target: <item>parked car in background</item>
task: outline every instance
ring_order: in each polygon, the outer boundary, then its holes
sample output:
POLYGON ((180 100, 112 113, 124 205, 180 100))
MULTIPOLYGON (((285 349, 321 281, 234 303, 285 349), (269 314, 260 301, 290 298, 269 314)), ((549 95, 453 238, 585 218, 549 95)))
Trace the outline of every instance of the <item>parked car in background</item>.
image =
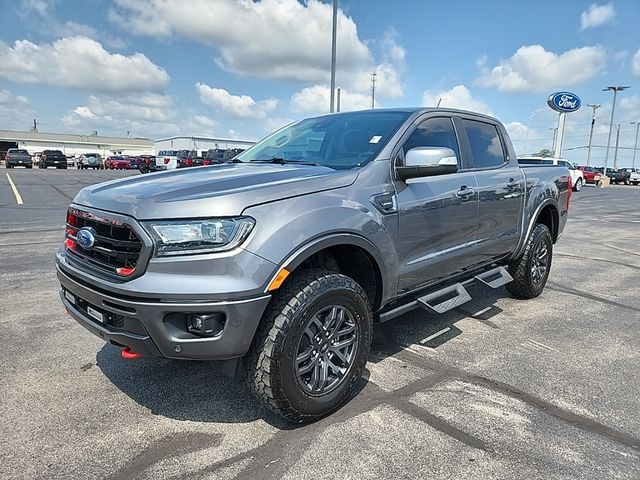
POLYGON ((142 161, 141 157, 136 155, 137 156, 132 156, 128 157, 129 163, 129 168, 132 169, 139 169, 142 162, 142 161))
POLYGON ((100 154, 94 153, 83 153, 78 157, 77 164, 77 169, 86 169, 90 168, 97 169, 103 169, 104 167, 102 158, 100 154))
POLYGON ((125 156, 118 155, 114 156, 109 156, 106 160, 104 165, 106 169, 129 169, 130 167, 129 159, 124 157, 125 156))
POLYGON ((621 169, 629 174, 629 182, 632 184, 636 185, 640 184, 640 169, 632 168, 623 168, 625 169, 621 169))
POLYGON ((39 164, 40 158, 42 154, 42 152, 35 152, 32 156, 32 162, 34 166, 38 166, 39 164))
POLYGON ((203 156, 203 165, 210 165, 224 163, 230 160, 236 156, 244 151, 244 149, 237 148, 233 149, 211 149, 207 150, 203 156))
POLYGON ((76 159, 74 155, 65 155, 67 162, 67 166, 73 167, 76 163, 76 159))
POLYGON ((586 182, 583 172, 567 160, 559 158, 540 157, 532 156, 528 156, 524 157, 519 157, 518 160, 519 165, 533 165, 564 166, 569 169, 571 177, 573 190, 577 192, 581 190, 582 187, 586 182))
POLYGON ((33 165, 32 158, 28 151, 24 149, 11 148, 7 152, 5 158, 5 167, 9 169, 13 168, 17 166, 22 166, 26 168, 31 169, 33 165))
MULTIPOLYGON (((607 175, 610 179, 610 183, 623 184, 630 185, 630 173, 623 170, 618 170, 611 168, 607 168, 607 175)), ((602 174, 604 171, 604 167, 599 167, 597 168, 602 174)))
POLYGON ((177 158, 179 151, 175 150, 164 150, 159 152, 156 156, 156 170, 166 170, 173 169, 177 168, 177 158))
POLYGON ((50 166, 54 166, 58 169, 67 169, 67 157, 59 150, 44 150, 40 158, 39 167, 45 169, 50 166))
POLYGON ((152 155, 140 155, 141 162, 138 168, 140 172, 144 174, 157 171, 156 162, 156 157, 152 155))
POLYGON ((179 150, 177 157, 177 168, 184 168, 193 166, 193 159, 198 157, 197 151, 193 150, 179 150))
POLYGON ((582 171, 586 184, 597 184, 600 182, 602 175, 595 167, 589 166, 578 166, 577 168, 582 171))

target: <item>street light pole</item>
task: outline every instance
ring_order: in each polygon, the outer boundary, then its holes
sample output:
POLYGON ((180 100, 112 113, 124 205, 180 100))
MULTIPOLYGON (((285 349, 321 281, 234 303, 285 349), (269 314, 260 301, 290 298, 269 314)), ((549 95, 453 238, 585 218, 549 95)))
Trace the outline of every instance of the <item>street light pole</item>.
POLYGON ((615 172, 617 169, 618 149, 619 149, 620 129, 620 123, 618 123, 616 129, 616 140, 614 154, 614 164, 613 168, 615 172))
POLYGON ((638 135, 640 128, 640 121, 635 121, 630 123, 631 125, 635 124, 636 126, 636 131, 634 148, 632 164, 632 168, 635 168, 636 151, 638 146, 638 135))
POLYGON ((615 109, 617 94, 618 91, 623 91, 631 87, 627 86, 610 86, 601 90, 604 91, 613 91, 614 94, 613 99, 609 130, 608 137, 605 159, 605 164, 603 174, 605 177, 607 173, 608 161, 610 147, 613 124, 615 109))
POLYGON ((337 20, 338 0, 333 0, 333 12, 332 35, 332 45, 331 68, 330 91, 330 113, 334 112, 335 95, 336 71, 337 28, 337 20))
POLYGON ((592 117, 590 131, 588 147, 588 153, 586 165, 590 167, 590 162, 592 150, 592 141, 595 121, 596 115, 596 110, 602 106, 599 104, 588 104, 587 106, 592 108, 592 117))

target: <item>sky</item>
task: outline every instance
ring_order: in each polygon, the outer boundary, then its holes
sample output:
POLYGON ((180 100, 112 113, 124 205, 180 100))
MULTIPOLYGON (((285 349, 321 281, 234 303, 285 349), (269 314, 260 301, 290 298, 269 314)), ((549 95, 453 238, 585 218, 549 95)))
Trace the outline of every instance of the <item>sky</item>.
MULTIPOLYGON (((0 0, 0 129, 28 130, 36 117, 39 131, 158 138, 180 135, 257 140, 291 121, 329 111, 332 2, 316 0, 0 0)), ((632 87, 618 95, 611 145, 616 145, 616 124, 621 124, 617 166, 631 166, 636 130, 632 122, 640 119, 640 0, 619 0, 603 3, 575 0, 531 1, 339 0, 336 85, 341 87, 341 110, 366 109, 371 105, 371 73, 376 72, 376 108, 406 106, 447 106, 493 114, 505 124, 519 155, 551 148, 558 115, 545 104, 548 96, 559 89, 574 92, 582 99, 583 108, 567 116, 563 157, 584 164, 592 111, 586 104, 597 104, 592 156, 594 164, 604 164, 613 95, 602 88, 621 85, 632 87)))

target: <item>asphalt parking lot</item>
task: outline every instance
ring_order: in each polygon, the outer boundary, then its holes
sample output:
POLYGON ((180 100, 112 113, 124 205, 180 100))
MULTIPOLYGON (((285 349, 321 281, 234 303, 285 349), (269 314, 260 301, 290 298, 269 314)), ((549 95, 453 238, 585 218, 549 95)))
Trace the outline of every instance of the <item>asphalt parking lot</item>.
POLYGON ((567 479, 639 479, 640 470, 640 187, 585 188, 572 196, 568 227, 555 249, 551 277, 543 295, 529 302, 511 299, 505 290, 472 289, 473 301, 439 317, 419 311, 378 327, 370 361, 356 397, 337 413, 312 425, 291 427, 259 408, 240 380, 220 376, 206 363, 167 361, 149 358, 133 362, 121 361, 118 348, 106 345, 67 316, 59 300, 53 256, 63 237, 65 209, 77 191, 88 184, 137 173, 122 171, 7 170, 24 203, 19 206, 4 170, 0 182, 0 478, 42 478, 329 479, 336 478, 567 479))

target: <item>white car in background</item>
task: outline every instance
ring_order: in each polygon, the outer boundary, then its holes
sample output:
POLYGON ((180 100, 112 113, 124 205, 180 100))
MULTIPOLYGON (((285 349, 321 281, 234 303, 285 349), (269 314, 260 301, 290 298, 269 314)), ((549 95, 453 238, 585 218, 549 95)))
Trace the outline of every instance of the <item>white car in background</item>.
POLYGON ((555 165, 566 166, 570 172, 572 182, 573 190, 577 192, 581 190, 582 186, 586 183, 583 172, 576 167, 575 165, 564 159, 558 158, 528 156, 524 157, 519 157, 517 162, 521 165, 548 165, 552 166, 555 165))
POLYGON ((168 170, 177 168, 177 158, 179 151, 177 150, 164 150, 156 153, 156 171, 161 170, 168 170))

